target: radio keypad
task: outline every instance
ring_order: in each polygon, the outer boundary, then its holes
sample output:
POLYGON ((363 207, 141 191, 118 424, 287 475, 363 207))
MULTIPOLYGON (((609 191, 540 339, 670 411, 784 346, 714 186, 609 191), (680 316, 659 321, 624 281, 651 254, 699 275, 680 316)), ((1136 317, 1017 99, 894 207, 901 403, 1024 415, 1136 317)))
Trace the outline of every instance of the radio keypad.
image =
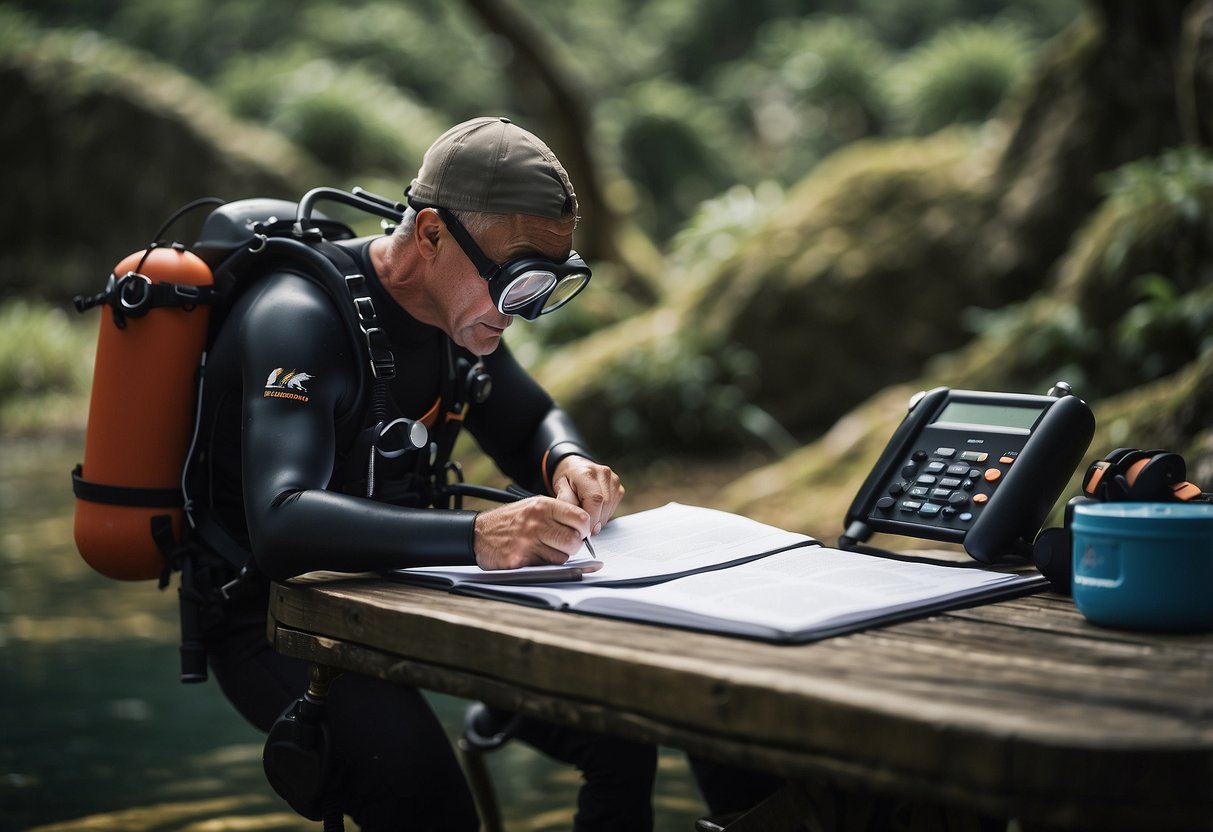
POLYGON ((925 522, 948 526, 970 524, 986 504, 1018 456, 1018 450, 1009 450, 996 454, 984 451, 957 451, 955 447, 941 446, 932 451, 917 449, 910 454, 901 470, 901 479, 892 481, 887 489, 887 495, 876 503, 878 513, 908 515, 916 522, 925 522))

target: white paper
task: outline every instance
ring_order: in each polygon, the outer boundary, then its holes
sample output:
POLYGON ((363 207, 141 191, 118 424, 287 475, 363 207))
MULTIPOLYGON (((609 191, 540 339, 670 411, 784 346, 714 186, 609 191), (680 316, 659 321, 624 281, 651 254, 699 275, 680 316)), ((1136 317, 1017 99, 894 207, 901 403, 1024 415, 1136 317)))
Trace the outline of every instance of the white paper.
POLYGON ((578 590, 559 593, 561 600, 577 610, 675 624, 779 637, 788 637, 869 620, 877 620, 934 605, 942 606, 997 590, 1001 586, 1037 582, 1038 576, 1022 576, 979 569, 901 561, 817 546, 779 553, 722 571, 701 573, 661 584, 624 590, 578 590))

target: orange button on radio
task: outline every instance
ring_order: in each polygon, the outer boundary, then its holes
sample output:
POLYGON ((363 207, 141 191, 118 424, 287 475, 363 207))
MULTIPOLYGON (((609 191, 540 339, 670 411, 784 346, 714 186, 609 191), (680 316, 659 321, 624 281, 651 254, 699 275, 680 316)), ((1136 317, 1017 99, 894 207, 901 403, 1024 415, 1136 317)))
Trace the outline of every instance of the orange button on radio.
POLYGON ((1003 455, 1005 456, 1000 457, 999 462, 1000 464, 1009 465, 1015 461, 1015 457, 1003 455))
POLYGON ((996 482, 1002 475, 1000 470, 992 468, 985 470, 983 475, 984 479, 989 482, 996 482))
POLYGON ((972 497, 972 501, 974 504, 981 505, 985 504, 989 499, 989 495, 982 493, 978 493, 980 494, 976 494, 972 497))

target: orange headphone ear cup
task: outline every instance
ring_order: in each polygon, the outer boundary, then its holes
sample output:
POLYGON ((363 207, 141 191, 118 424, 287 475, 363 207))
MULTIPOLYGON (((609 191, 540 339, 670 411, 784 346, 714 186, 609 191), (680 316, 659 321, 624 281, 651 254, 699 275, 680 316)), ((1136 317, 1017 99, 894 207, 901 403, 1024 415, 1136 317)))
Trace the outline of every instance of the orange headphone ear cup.
POLYGON ((1112 464, 1105 460, 1098 460, 1091 463, 1083 479, 1083 493, 1093 498, 1102 493, 1103 489, 1101 487, 1105 476, 1111 477, 1108 473, 1112 464))
POLYGON ((1115 464, 1120 458, 1134 450, 1130 448, 1117 448, 1107 454, 1103 459, 1092 462, 1089 466, 1083 478, 1083 493, 1091 497, 1102 499, 1102 491, 1106 490, 1105 477, 1110 481, 1111 477, 1111 472, 1115 464))
POLYGON ((1128 487, 1126 495, 1129 499, 1148 501, 1164 500, 1172 497, 1172 487, 1186 479, 1186 464, 1183 458, 1177 454, 1163 451, 1157 451, 1147 458, 1134 462, 1124 474, 1128 487))
POLYGON ((1124 475, 1129 468, 1139 461, 1147 459, 1149 454, 1138 449, 1118 448, 1107 455, 1104 460, 1093 463, 1084 480, 1084 492, 1089 496, 1099 500, 1109 501, 1124 500, 1129 487, 1124 475))

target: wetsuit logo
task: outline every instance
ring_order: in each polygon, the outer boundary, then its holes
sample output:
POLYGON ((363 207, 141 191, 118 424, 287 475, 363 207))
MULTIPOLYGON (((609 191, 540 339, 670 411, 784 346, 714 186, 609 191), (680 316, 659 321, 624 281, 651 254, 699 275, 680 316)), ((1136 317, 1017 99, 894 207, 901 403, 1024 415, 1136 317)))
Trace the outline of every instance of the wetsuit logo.
POLYGON ((314 378, 311 374, 294 370, 288 372, 283 368, 277 368, 270 373, 267 379, 264 392, 264 397, 282 398, 305 402, 309 401, 304 383, 314 378))

